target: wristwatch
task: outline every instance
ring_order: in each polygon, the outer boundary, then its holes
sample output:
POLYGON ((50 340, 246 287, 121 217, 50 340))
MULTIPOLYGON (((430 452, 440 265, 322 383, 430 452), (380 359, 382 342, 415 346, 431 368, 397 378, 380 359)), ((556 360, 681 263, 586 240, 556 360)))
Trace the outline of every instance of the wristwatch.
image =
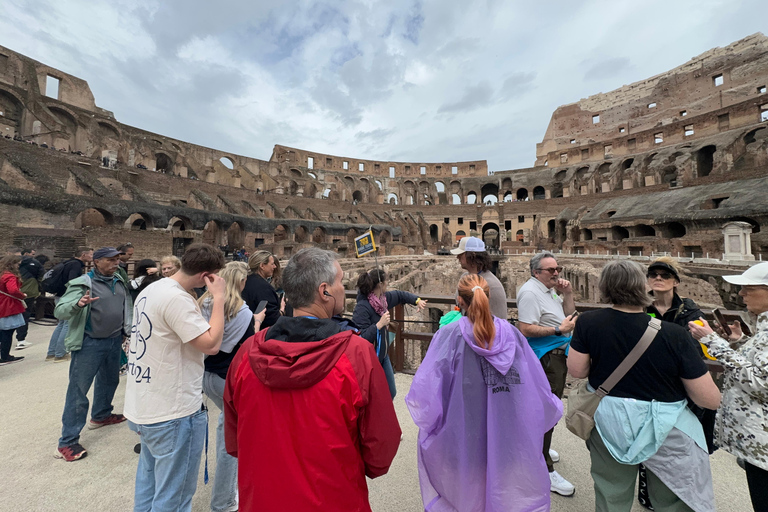
POLYGON ((560 326, 558 326, 554 328, 555 330, 555 335, 558 336, 562 336, 562 333, 559 327, 560 326))

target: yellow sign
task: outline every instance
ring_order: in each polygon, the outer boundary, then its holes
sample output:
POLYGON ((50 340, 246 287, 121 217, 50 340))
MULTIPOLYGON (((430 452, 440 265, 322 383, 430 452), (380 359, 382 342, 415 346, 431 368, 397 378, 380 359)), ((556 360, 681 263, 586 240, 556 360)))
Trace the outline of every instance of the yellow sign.
POLYGON ((358 258, 368 254, 376 251, 376 248, 372 231, 370 230, 355 238, 355 246, 356 254, 358 258))

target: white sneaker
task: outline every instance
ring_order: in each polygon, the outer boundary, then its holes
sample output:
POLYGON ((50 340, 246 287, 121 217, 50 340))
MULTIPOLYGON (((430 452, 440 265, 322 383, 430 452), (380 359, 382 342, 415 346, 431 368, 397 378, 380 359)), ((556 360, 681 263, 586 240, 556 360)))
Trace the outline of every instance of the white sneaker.
POLYGON ((560 457, 559 453, 552 449, 549 449, 549 455, 553 463, 556 463, 560 461, 560 457))
POLYGON ((24 341, 17 342, 16 349, 23 349, 32 346, 32 344, 28 342, 24 341))
POLYGON ((549 472, 550 484, 550 490, 563 496, 572 496, 575 492, 575 487, 569 482, 562 477, 557 471, 549 472))

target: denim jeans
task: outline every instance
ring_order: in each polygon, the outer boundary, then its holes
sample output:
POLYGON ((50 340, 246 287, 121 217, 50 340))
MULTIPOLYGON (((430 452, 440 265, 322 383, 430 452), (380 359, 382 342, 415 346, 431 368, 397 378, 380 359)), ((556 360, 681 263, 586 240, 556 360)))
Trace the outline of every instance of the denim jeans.
POLYGON ((61 448, 77 443, 81 432, 86 423, 89 404, 87 394, 94 383, 93 405, 90 416, 94 420, 103 420, 113 412, 112 400, 119 383, 119 354, 121 350, 122 335, 112 338, 94 339, 85 334, 81 350, 73 351, 69 369, 69 381, 62 421, 62 434, 57 445, 61 448))
POLYGON ((216 374, 206 370, 203 381, 203 389, 205 393, 221 411, 219 417, 216 434, 216 467, 212 492, 211 507, 211 512, 232 512, 238 510, 237 459, 226 452, 224 432, 223 394, 226 381, 216 374))
POLYGON ((136 476, 134 504, 134 512, 190 512, 192 508, 192 500, 197 484, 200 464, 207 428, 207 411, 202 410, 189 416, 153 424, 141 425, 130 423, 130 427, 141 436, 141 449, 136 476))
POLYGON ((66 353, 65 340, 68 333, 68 321, 64 320, 59 320, 57 325, 50 339, 47 354, 47 356, 63 357, 66 353))

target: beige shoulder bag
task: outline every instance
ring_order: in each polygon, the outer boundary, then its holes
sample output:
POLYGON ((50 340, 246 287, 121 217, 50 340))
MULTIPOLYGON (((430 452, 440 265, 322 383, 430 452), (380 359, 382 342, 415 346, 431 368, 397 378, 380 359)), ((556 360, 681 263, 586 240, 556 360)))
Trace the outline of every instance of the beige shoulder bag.
POLYGON ((647 328, 640 340, 620 364, 594 393, 588 389, 588 379, 586 379, 569 393, 566 416, 566 428, 584 440, 588 440, 595 425, 594 415, 602 398, 609 394, 612 389, 626 374, 634 365, 650 345, 661 328, 661 321, 656 318, 651 318, 647 328))

